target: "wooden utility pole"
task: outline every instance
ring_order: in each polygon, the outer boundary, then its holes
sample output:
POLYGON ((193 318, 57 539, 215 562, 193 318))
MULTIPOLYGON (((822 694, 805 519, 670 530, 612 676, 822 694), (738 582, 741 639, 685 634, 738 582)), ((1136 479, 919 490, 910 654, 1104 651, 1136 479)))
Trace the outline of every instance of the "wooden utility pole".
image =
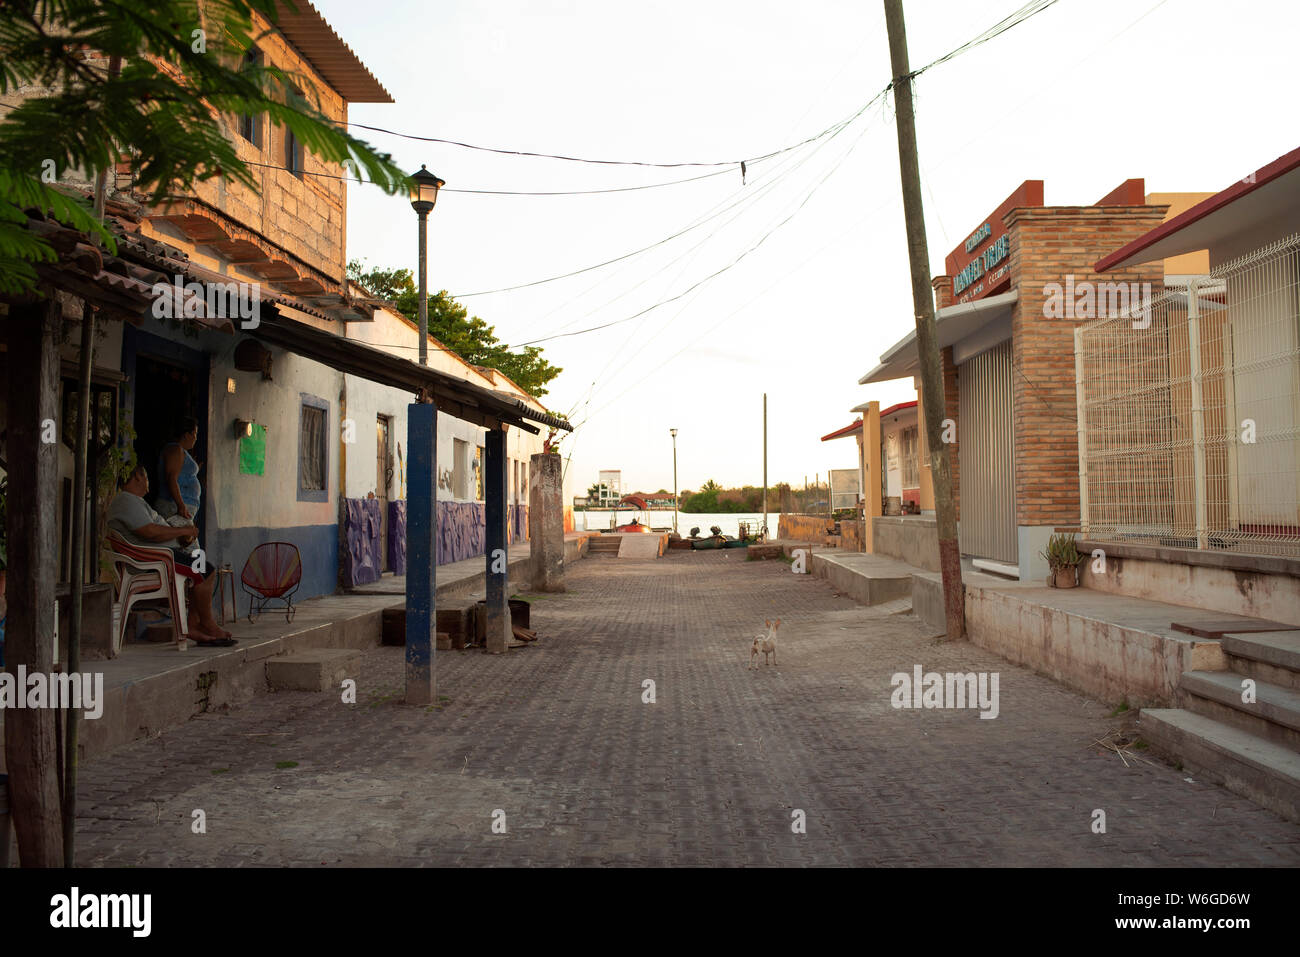
MULTIPOLYGON (((16 681, 19 665, 29 674, 49 675, 53 671, 56 585, 58 576, 55 514, 47 499, 57 484, 60 363, 57 341, 61 332, 62 310, 55 292, 47 289, 44 300, 11 307, 6 326, 8 357, 8 499, 6 512, 8 537, 8 613, 5 650, 7 668, 16 681)), ((23 707, 6 711, 4 738, 10 792, 9 799, 21 864, 25 867, 58 867, 64 863, 58 739, 59 710, 23 707)), ((16 693, 26 695, 27 689, 19 686, 16 693)))
POLYGON ((947 638, 954 641, 964 635, 964 593, 948 445, 942 439, 945 402, 941 360, 937 340, 927 241, 924 224, 912 94, 912 81, 907 48, 902 0, 884 0, 893 79, 902 191, 908 243, 924 413, 931 460, 939 554, 944 595, 947 638))

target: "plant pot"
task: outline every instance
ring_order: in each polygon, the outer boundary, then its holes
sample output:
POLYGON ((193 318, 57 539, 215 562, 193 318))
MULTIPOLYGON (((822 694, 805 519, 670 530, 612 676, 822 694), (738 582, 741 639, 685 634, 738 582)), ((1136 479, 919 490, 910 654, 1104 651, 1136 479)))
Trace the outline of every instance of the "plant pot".
POLYGON ((1054 575, 1054 586, 1058 588, 1073 588, 1078 586, 1077 568, 1072 566, 1056 568, 1054 575))

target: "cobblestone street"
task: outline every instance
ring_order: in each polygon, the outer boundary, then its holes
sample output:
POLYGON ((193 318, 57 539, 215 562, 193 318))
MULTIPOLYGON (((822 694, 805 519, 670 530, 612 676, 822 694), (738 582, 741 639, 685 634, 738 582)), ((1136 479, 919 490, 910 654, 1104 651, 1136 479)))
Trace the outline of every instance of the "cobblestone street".
POLYGON ((540 644, 495 658, 471 651, 438 653, 439 708, 402 706, 402 648, 367 650, 355 705, 342 704, 339 694, 267 693, 226 714, 211 714, 82 767, 78 857, 86 865, 886 865, 1211 866, 1300 864, 1300 828, 1215 785, 1195 780, 1141 749, 1125 759, 1094 744, 1121 724, 1113 703, 1095 702, 967 643, 939 644, 914 616, 859 606, 816 577, 794 575, 784 561, 747 562, 735 552, 673 552, 660 561, 581 560, 568 568, 568 594, 530 597, 540 644), (892 673, 925 671, 1000 672, 1000 714, 982 721, 977 710, 897 710, 890 706, 892 673), (750 640, 768 618, 781 618, 777 666, 747 670, 750 640), (1091 832, 1094 808, 1106 812, 1106 834, 1091 832), (207 833, 191 833, 195 810, 204 811, 207 833), (795 810, 806 813, 806 834, 792 831, 795 810), (655 702, 643 703, 644 680, 654 680, 655 702), (504 813, 505 834, 492 832, 497 810, 504 813))

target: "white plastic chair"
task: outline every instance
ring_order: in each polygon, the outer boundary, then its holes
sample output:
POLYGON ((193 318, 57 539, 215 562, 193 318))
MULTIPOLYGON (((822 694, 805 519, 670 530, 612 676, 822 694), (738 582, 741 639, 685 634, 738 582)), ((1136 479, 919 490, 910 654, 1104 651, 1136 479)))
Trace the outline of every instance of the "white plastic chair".
POLYGON ((186 598, 186 577, 177 570, 173 552, 167 548, 140 546, 127 542, 117 531, 110 531, 105 542, 105 552, 112 563, 116 589, 113 617, 118 624, 113 639, 113 656, 120 654, 131 609, 137 602, 166 599, 172 618, 173 634, 179 651, 186 650, 188 638, 188 624, 186 598))

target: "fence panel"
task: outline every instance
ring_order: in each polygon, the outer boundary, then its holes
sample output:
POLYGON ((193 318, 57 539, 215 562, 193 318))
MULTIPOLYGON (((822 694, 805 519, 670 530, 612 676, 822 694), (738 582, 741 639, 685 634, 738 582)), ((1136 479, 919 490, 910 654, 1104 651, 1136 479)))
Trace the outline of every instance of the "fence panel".
POLYGON ((1213 270, 1210 274, 1080 327, 1076 336, 1082 516, 1085 533, 1094 538, 1182 548, 1217 549, 1300 557, 1300 237, 1299 233, 1213 270))

